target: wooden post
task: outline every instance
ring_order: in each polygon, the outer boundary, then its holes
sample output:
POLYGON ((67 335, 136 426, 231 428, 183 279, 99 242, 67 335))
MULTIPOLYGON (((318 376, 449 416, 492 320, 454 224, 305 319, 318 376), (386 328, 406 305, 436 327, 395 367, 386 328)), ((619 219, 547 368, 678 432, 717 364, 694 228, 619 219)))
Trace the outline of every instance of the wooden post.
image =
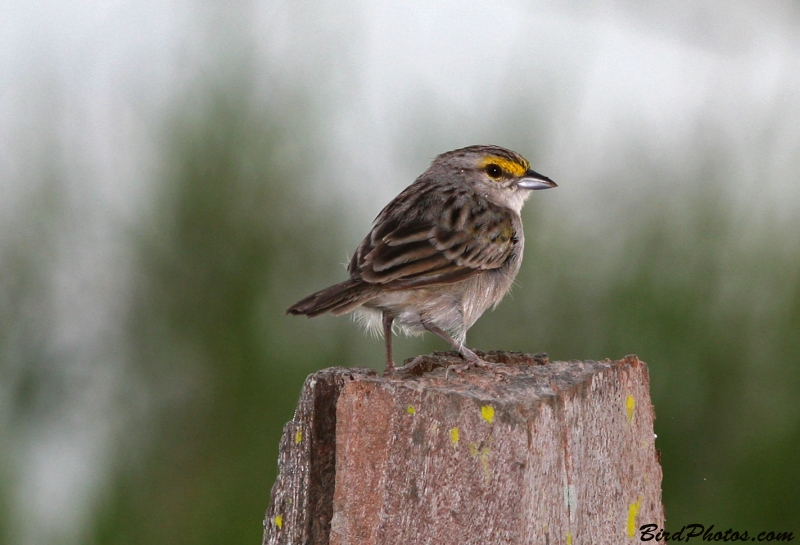
POLYGON ((639 542, 639 527, 645 524, 665 525, 661 491, 662 474, 655 447, 647 365, 633 355, 618 361, 549 362, 543 357, 504 352, 482 354, 487 361, 507 363, 507 373, 473 369, 446 379, 444 367, 461 360, 452 353, 435 353, 412 373, 403 371, 390 379, 365 368, 330 368, 311 375, 305 383, 294 419, 286 425, 280 447, 279 472, 264 524, 264 544, 397 545, 428 544, 623 544, 639 542))

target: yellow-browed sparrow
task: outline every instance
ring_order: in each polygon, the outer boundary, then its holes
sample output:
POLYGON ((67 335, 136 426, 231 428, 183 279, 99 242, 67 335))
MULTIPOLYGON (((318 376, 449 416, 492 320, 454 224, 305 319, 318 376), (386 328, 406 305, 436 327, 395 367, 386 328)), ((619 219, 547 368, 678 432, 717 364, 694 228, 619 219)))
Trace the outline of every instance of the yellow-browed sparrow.
POLYGON ((387 373, 393 372, 392 345, 392 325, 397 324, 407 334, 420 334, 426 330, 434 333, 453 346, 467 362, 462 369, 485 363, 464 344, 466 333, 487 308, 498 303, 508 291, 521 265, 524 240, 520 211, 531 191, 556 187, 554 182, 530 169, 529 162, 517 153, 497 146, 477 145, 440 154, 424 173, 385 207, 376 218, 371 231, 359 246, 348 267, 350 279, 310 295, 289 308, 286 313, 315 316, 328 312, 337 315, 356 310, 365 324, 382 330, 386 342, 387 373))

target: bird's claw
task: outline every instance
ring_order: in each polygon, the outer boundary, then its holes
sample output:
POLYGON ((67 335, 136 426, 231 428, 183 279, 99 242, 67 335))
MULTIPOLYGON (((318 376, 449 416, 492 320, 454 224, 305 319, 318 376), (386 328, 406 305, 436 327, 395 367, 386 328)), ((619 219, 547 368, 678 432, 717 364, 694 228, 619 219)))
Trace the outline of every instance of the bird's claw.
POLYGON ((473 358, 467 358, 465 362, 460 364, 455 364, 448 366, 445 372, 445 379, 449 379, 449 373, 452 371, 459 375, 473 367, 479 367, 498 374, 505 375, 513 374, 505 364, 488 362, 476 356, 473 358))

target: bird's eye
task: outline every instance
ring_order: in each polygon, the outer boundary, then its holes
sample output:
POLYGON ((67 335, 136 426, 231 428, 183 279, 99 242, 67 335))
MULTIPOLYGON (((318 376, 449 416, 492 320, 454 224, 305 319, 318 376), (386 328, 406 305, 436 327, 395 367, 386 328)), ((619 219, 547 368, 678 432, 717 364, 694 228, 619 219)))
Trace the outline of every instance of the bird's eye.
POLYGON ((498 165, 494 164, 489 164, 486 168, 487 174, 492 178, 497 179, 501 177, 503 173, 502 169, 498 165))

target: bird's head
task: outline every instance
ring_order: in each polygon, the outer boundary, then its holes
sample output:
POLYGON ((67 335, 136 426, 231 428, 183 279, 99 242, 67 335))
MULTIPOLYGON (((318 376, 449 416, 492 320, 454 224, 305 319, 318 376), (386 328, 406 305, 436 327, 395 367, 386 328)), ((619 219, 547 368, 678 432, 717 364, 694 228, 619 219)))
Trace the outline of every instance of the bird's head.
POLYGON ((556 183, 531 169, 528 160, 515 152, 498 146, 486 145, 476 145, 444 153, 435 158, 427 174, 444 183, 465 183, 480 195, 495 203, 512 209, 519 213, 531 191, 556 187, 556 183))

